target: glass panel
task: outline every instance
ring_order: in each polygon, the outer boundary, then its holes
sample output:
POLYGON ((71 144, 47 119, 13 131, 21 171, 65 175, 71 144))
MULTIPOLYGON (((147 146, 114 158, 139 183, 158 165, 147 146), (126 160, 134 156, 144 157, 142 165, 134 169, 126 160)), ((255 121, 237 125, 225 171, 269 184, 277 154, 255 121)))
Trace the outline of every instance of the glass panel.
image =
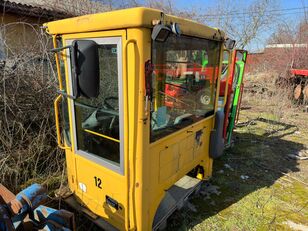
POLYGON ((68 100, 65 96, 64 98, 63 96, 61 106, 62 110, 61 121, 62 121, 63 133, 64 138, 67 146, 71 146, 70 126, 69 122, 68 105, 68 100))
POLYGON ((230 52, 228 51, 224 51, 223 56, 222 71, 221 76, 221 80, 227 79, 226 78, 228 73, 229 63, 229 58, 230 52))
MULTIPOLYGON (((4 61, 6 58, 5 46, 3 33, 1 31, 0 34, 0 61, 4 61)), ((1 62, 0 64, 1 66, 1 62)))
POLYGON ((232 87, 233 91, 234 90, 237 84, 238 79, 240 71, 239 70, 240 68, 238 63, 235 63, 235 65, 234 69, 235 67, 233 80, 232 87))
POLYGON ((120 162, 120 147, 119 110, 118 78, 118 59, 117 44, 109 44, 99 46, 100 70, 100 95, 96 98, 86 98, 82 96, 75 100, 75 117, 76 121, 77 143, 79 149, 98 156, 118 166, 120 162))
POLYGON ((152 82, 153 93, 151 119, 151 142, 156 140, 204 118, 209 115, 214 113, 214 107, 219 64, 220 42, 197 38, 184 36, 178 37, 172 34, 168 38, 164 43, 154 41, 152 48, 152 58, 154 66, 153 78, 152 82))

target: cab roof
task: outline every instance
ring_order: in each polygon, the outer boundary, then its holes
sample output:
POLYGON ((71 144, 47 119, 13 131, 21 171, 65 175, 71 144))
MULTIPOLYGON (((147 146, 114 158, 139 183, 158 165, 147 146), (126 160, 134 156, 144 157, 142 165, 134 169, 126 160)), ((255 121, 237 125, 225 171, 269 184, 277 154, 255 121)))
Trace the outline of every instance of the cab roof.
MULTIPOLYGON (((44 24, 47 32, 52 35, 71 34, 76 33, 100 31, 112 30, 116 29, 137 28, 143 27, 144 28, 153 28, 153 20, 161 20, 162 11, 154 9, 142 7, 136 7, 138 8, 133 8, 113 11, 82 16, 60 20, 47 23, 44 24)), ((224 37, 224 32, 216 28, 209 27, 194 21, 169 15, 164 15, 164 23, 178 23, 183 34, 199 37, 209 38, 217 40, 222 40, 224 37)))

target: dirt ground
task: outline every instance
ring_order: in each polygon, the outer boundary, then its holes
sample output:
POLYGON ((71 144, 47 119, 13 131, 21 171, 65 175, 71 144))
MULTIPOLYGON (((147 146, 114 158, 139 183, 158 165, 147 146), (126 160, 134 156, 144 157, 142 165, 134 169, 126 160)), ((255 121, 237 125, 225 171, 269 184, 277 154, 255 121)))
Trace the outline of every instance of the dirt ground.
POLYGON ((279 117, 271 109, 274 105, 261 103, 251 99, 243 103, 239 121, 233 137, 234 141, 234 146, 226 150, 222 158, 214 161, 214 170, 213 175, 209 182, 203 184, 200 194, 196 195, 187 202, 187 206, 173 215, 169 220, 167 230, 272 230, 308 230, 308 157, 308 136, 308 113, 303 112, 301 108, 286 109, 288 113, 279 112, 279 117))

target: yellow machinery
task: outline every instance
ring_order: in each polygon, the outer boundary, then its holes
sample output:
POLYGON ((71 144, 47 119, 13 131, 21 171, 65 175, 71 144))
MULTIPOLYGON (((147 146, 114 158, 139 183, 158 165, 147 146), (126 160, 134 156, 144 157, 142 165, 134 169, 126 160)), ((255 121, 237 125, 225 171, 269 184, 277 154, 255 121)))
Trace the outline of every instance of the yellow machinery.
POLYGON ((195 190, 202 180, 211 177, 213 158, 220 155, 223 144, 222 134, 223 114, 218 111, 219 84, 225 40, 225 36, 222 31, 188 20, 164 14, 160 11, 146 8, 133 8, 116 11, 89 15, 52 22, 44 24, 46 30, 53 38, 59 81, 59 95, 55 101, 56 122, 59 147, 65 149, 69 187, 78 203, 98 216, 97 223, 106 229, 133 230, 147 230, 158 229, 175 209, 179 208, 187 196, 195 190))

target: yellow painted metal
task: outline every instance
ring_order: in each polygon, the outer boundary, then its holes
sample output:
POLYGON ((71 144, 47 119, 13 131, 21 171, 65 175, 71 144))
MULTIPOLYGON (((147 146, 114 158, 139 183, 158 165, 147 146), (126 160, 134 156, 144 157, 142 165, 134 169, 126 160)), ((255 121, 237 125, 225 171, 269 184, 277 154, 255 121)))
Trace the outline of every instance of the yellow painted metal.
MULTIPOLYGON (((47 27, 47 32, 50 34, 65 34, 78 33, 113 30, 117 29, 138 28, 142 27, 145 28, 153 28, 153 20, 161 20, 161 12, 162 11, 143 7, 134 8, 114 11, 82 16, 46 23, 43 25, 47 27)), ((165 14, 164 21, 167 23, 174 22, 179 24, 183 33, 199 37, 212 38, 210 39, 224 37, 224 32, 216 28, 209 27, 194 21, 181 18, 165 14)))
POLYGON ((98 133, 87 129, 84 129, 84 131, 98 136, 102 137, 106 139, 120 143, 120 140, 113 138, 109 136, 98 133))
MULTIPOLYGON (((131 185, 127 184, 127 188, 129 192, 128 194, 127 192, 127 200, 129 209, 129 213, 127 213, 127 216, 125 222, 125 226, 128 231, 130 227, 135 228, 136 226, 135 202, 134 198, 135 186, 135 164, 134 155, 128 151, 129 155, 129 161, 127 161, 126 169, 130 169, 132 170, 129 175, 128 173, 127 176, 127 183, 132 181, 131 185), (131 214, 131 216, 128 215, 131 214)), ((136 63, 136 52, 137 40, 135 39, 131 39, 126 42, 124 53, 124 58, 126 66, 125 70, 128 76, 136 76, 138 73, 136 63), (129 56, 128 54, 130 54, 130 58, 129 56), (129 51, 130 48, 130 53, 129 51)), ((129 98, 127 94, 124 95, 126 105, 128 106, 128 100, 129 98)), ((128 79, 125 80, 126 84, 129 88, 129 83, 128 79)), ((128 142, 132 140, 128 137, 128 142)), ((135 86, 130 86, 133 87, 135 86)))
MULTIPOLYGON (((73 150, 77 148, 76 144, 72 138, 72 144, 71 151, 66 151, 66 160, 68 171, 68 179, 71 180, 70 188, 74 193, 77 199, 90 210, 103 218, 116 227, 121 230, 128 230, 125 226, 125 222, 131 219, 125 219, 126 214, 129 215, 128 209, 129 207, 127 197, 129 193, 128 182, 127 176, 130 176, 125 171, 123 176, 109 169, 91 161, 80 155, 76 155, 73 150), (116 211, 105 203, 105 196, 107 195, 112 196, 112 198, 116 198, 123 209, 116 211), (103 181, 103 188, 107 190, 102 191, 95 186, 93 182, 94 176, 100 177, 103 181), (86 185, 88 193, 84 193, 79 187, 79 183, 86 185)), ((126 41, 126 30, 116 30, 111 31, 86 33, 68 34, 62 36, 64 47, 70 41, 74 39, 96 38, 109 37, 122 37, 123 54, 126 41)), ((73 118, 71 105, 73 99, 68 98, 69 104, 69 108, 70 128, 71 134, 74 134, 73 127, 73 118)), ((127 95, 127 89, 125 89, 126 84, 125 81, 127 74, 123 71, 123 95, 127 95)), ((72 82, 69 78, 68 69, 67 58, 65 58, 66 78, 67 83, 72 82)), ((128 114, 124 113, 124 133, 127 134, 128 125, 126 124, 128 114)), ((128 148, 127 142, 124 142, 124 152, 127 152, 128 148)), ((124 159, 124 163, 128 163, 128 158, 125 154, 124 159)), ((67 87, 68 94, 72 94, 71 89, 67 87)), ((124 70, 125 70, 124 61, 124 57, 122 60, 124 70)), ((67 49, 65 57, 67 57, 69 53, 67 49)), ((124 103, 124 109, 126 112, 125 107, 128 105, 124 103)), ((129 168, 125 168, 126 171, 129 168)))
MULTIPOLYGON (((220 49, 220 56, 219 67, 218 71, 219 75, 217 79, 217 87, 215 101, 215 113, 219 108, 219 103, 218 105, 219 95, 220 83, 221 77, 220 79, 222 70, 223 55, 224 49, 223 44, 220 49)), ((225 94, 226 96, 226 93, 225 94)), ((213 125, 214 127, 214 124, 213 125)))
MULTIPOLYGON (((55 58, 57 70, 57 74, 59 85, 59 89, 62 90, 63 90, 62 78, 60 69, 59 54, 61 53, 55 53, 55 58)), ((54 48, 57 48, 57 36, 53 36, 53 44, 54 48)))
MULTIPOLYGON (((56 129, 58 146, 62 149, 64 149, 64 150, 68 148, 62 141, 60 125, 59 118, 59 105, 60 103, 63 99, 62 95, 58 95, 54 102, 55 117, 56 129)), ((63 90, 63 83, 61 74, 60 70, 59 55, 58 53, 55 53, 55 58, 57 70, 57 74, 59 85, 59 89, 62 90, 63 90)), ((57 45, 56 36, 53 36, 53 44, 54 48, 57 48, 57 45)))
MULTIPOLYGON (((66 148, 66 158, 69 186, 71 190, 80 202, 94 213, 98 215, 120 230, 140 230, 144 231, 151 230, 154 217, 158 207, 168 189, 178 180, 198 165, 204 170, 198 174, 198 178, 207 179, 212 175, 212 160, 209 156, 210 133, 214 126, 214 114, 200 121, 173 133, 150 144, 150 108, 145 95, 145 62, 151 59, 151 36, 152 20, 160 19, 160 11, 142 8, 126 10, 85 16, 53 22, 46 24, 48 32, 54 36, 58 35, 62 37, 64 47, 73 39, 85 39, 111 37, 122 37, 122 75, 124 122, 124 173, 121 174, 99 164, 89 158, 75 153, 77 146, 73 138, 70 147, 65 144, 58 143, 66 148), (118 201, 121 208, 117 210, 109 206, 106 202, 107 195, 118 201), (100 177, 102 181, 102 190, 94 185, 94 177, 100 177), (199 144, 194 140, 197 131, 202 131, 199 144), (80 187, 81 183, 86 187, 80 187)), ((225 35, 220 31, 191 21, 169 16, 165 16, 166 21, 178 22, 184 34, 206 38, 212 38, 216 34, 216 38, 225 35)), ((65 65, 67 93, 71 94, 68 63, 67 57, 69 53, 66 49, 63 54, 65 65)), ((73 99, 68 98, 68 104, 71 138, 74 134, 73 127, 74 122, 72 112, 73 99)), ((215 100, 215 111, 218 111, 218 99, 219 93, 217 89, 215 100)), ((221 57, 219 71, 221 73, 223 46, 221 42, 221 57)), ((55 102, 60 103, 60 95, 55 102)), ((60 119, 56 118, 56 122, 58 125, 60 119)), ((220 74, 218 80, 218 89, 220 78, 220 74)))

